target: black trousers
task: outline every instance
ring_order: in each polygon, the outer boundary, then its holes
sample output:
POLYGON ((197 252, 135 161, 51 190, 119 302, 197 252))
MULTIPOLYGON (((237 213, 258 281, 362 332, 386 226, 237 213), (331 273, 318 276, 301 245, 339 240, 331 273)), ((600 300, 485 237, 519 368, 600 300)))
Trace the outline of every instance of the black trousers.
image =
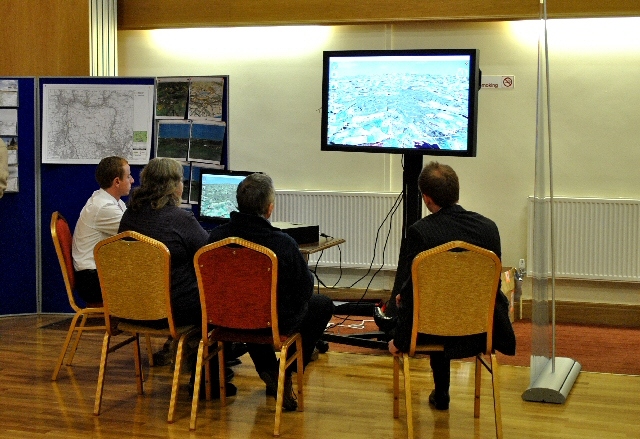
MULTIPOLYGON (((302 338, 303 362, 304 368, 310 361, 316 344, 322 336, 328 323, 332 317, 334 308, 332 300, 326 296, 319 294, 313 294, 308 303, 308 310, 300 326, 296 331, 301 333, 302 338)), ((277 359, 272 345, 253 344, 247 343, 248 351, 254 363, 257 372, 268 371, 277 371, 278 365, 277 359)), ((295 362, 290 368, 289 372, 295 371, 295 362)))
POLYGON ((432 369, 435 389, 436 393, 440 395, 448 393, 450 384, 450 359, 446 358, 443 352, 439 352, 430 355, 430 364, 432 369))
POLYGON ((97 270, 93 269, 89 269, 85 270, 75 271, 75 290, 79 297, 88 304, 95 304, 102 303, 102 296, 97 270))

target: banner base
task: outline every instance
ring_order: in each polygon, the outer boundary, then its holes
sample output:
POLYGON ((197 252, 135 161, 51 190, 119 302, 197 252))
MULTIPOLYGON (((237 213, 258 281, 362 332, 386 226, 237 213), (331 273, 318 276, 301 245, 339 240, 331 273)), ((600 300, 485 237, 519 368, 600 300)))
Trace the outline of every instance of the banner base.
POLYGON ((555 357, 555 373, 552 369, 552 362, 551 358, 535 381, 522 395, 522 400, 533 402, 543 402, 561 404, 565 402, 572 387, 581 369, 581 364, 571 358, 555 357))

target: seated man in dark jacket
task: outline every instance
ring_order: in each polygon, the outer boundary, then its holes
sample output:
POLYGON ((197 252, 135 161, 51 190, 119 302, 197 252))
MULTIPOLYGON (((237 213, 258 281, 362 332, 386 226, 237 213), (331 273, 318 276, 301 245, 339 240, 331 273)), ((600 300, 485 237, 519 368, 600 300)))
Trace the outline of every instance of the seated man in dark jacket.
MULTIPOLYGON (((267 174, 254 173, 248 176, 238 185, 237 194, 238 212, 232 212, 230 222, 213 229, 209 237, 209 244, 228 237, 236 236, 266 247, 273 251, 278 258, 278 308, 279 328, 282 333, 300 332, 302 336, 303 362, 305 367, 311 360, 314 348, 324 331, 333 313, 333 302, 328 297, 318 294, 313 294, 313 276, 294 239, 277 228, 273 227, 269 221, 274 208, 275 192, 272 180, 267 174)), ((256 370, 267 386, 267 393, 276 397, 277 387, 278 365, 275 353, 271 345, 247 344, 248 351, 255 365, 256 370)), ((284 393, 283 408, 287 410, 294 410, 298 407, 292 391, 291 371, 287 370, 284 393)))
MULTIPOLYGON (((477 213, 465 210, 458 204, 459 194, 459 182, 455 171, 449 166, 431 162, 424 167, 419 177, 418 183, 423 201, 431 214, 419 220, 409 227, 400 251, 397 273, 391 298, 387 304, 385 312, 388 317, 397 315, 397 325, 391 332, 393 338, 389 343, 389 350, 394 356, 409 350, 412 322, 412 311, 413 288, 411 276, 411 265, 414 258, 421 252, 455 240, 460 240, 489 250, 501 257, 500 237, 498 229, 493 221, 477 213)), ((437 337, 420 334, 418 342, 444 343, 445 349, 443 353, 434 354, 430 356, 435 388, 429 398, 429 403, 439 410, 447 410, 449 405, 450 359, 471 357, 484 350, 486 343, 486 334, 463 337, 437 337)), ((514 355, 516 342, 514 332, 508 316, 508 300, 498 287, 494 316, 493 347, 506 355, 514 355)))

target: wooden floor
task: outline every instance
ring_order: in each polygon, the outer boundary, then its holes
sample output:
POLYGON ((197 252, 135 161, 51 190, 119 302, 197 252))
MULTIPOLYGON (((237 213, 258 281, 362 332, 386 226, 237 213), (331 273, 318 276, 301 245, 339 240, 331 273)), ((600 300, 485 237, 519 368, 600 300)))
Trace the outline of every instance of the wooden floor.
MULTIPOLYGON (((238 396, 230 398, 228 407, 221 408, 217 401, 201 402, 196 432, 189 432, 190 401, 184 384, 178 397, 175 424, 166 423, 170 392, 171 376, 170 366, 147 368, 145 395, 137 396, 131 348, 127 347, 111 355, 107 371, 101 416, 92 415, 98 368, 101 337, 96 334, 85 334, 72 367, 63 367, 56 383, 50 377, 66 331, 41 327, 64 316, 23 316, 0 318, 0 438, 96 438, 109 439, 140 438, 268 438, 272 435, 275 400, 265 396, 264 386, 257 376, 248 354, 242 357, 243 364, 234 367, 238 396)), ((308 367, 305 391, 305 412, 283 413, 281 432, 283 438, 313 438, 368 439, 407 437, 403 400, 400 419, 392 418, 391 357, 329 352, 308 367)), ((640 377, 581 372, 565 405, 524 402, 520 397, 529 384, 529 368, 503 365, 500 369, 504 438, 640 438, 640 377)), ((413 361, 414 419, 417 438, 492 438, 494 434, 489 377, 484 373, 481 418, 473 419, 473 363, 455 361, 452 368, 451 403, 449 412, 438 412, 429 408, 427 401, 432 385, 427 359, 413 361)), ((159 348, 164 340, 155 339, 155 348, 159 348)), ((185 373, 183 383, 189 380, 185 373)))

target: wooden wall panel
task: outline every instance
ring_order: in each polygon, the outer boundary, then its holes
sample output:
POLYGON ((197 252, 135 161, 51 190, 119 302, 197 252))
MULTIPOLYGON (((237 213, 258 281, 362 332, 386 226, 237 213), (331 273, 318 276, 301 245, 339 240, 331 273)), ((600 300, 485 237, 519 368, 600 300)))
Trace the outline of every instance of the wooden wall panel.
POLYGON ((557 18, 608 17, 621 17, 640 16, 640 2, 633 0, 552 0, 548 6, 548 13, 550 17, 557 18))
MULTIPOLYGON (((384 0, 183 0, 118 0, 118 28, 123 30, 183 27, 256 25, 333 24, 444 20, 515 20, 536 18, 538 14, 538 0, 406 0, 399 2, 384 0)), ((89 19, 89 0, 1 0, 0 11, 4 23, 0 30, 0 60, 3 76, 85 76, 90 74, 89 19)), ((640 16, 640 2, 625 0, 555 0, 548 6, 549 17, 581 17, 640 16)))
MULTIPOLYGON (((157 0, 152 2, 147 0, 118 0, 118 28, 122 30, 219 26, 318 24, 347 24, 412 21, 451 20, 482 21, 533 19, 539 17, 539 0, 405 0, 398 2, 386 0, 221 0, 157 0)), ((627 0, 554 0, 548 10, 549 17, 577 17, 632 16, 640 15, 640 3, 627 0)))
POLYGON ((0 15, 4 23, 0 29, 0 63, 3 76, 88 76, 90 72, 89 7, 89 0, 3 0, 0 4, 0 15))

